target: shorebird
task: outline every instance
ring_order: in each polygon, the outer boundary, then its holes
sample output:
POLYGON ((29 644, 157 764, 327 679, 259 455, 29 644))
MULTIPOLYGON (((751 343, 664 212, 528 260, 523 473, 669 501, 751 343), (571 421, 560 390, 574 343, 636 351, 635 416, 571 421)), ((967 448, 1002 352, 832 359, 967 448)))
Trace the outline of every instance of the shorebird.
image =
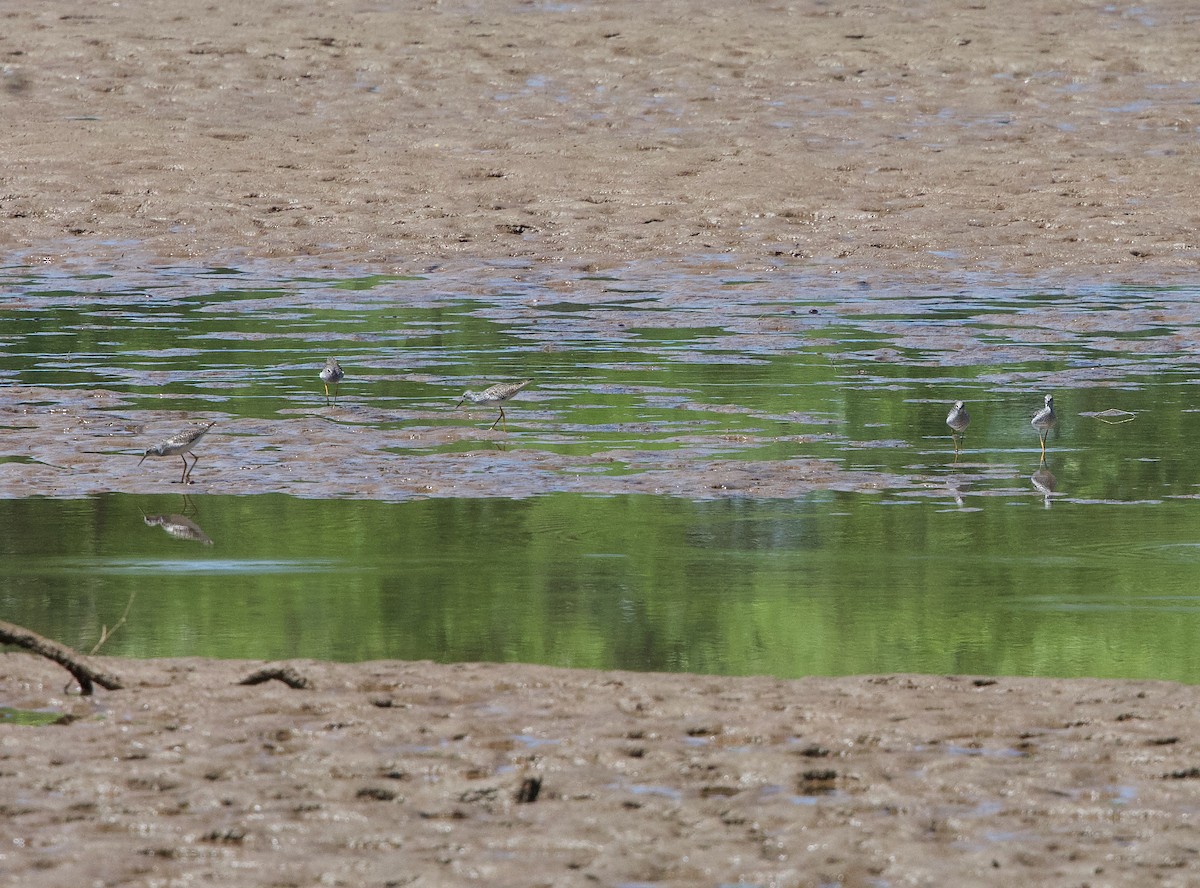
POLYGON ((194 427, 171 437, 162 442, 147 449, 139 461, 139 466, 145 458, 151 456, 160 457, 180 455, 184 468, 180 483, 188 483, 191 472, 199 458, 193 453, 193 461, 189 467, 185 454, 190 452, 216 423, 211 421, 206 427, 194 427))
POLYGON ((329 400, 329 385, 334 385, 334 403, 336 403, 338 385, 345 375, 336 358, 329 357, 319 375, 325 387, 325 393, 328 406, 329 400))
POLYGON ((952 438, 956 455, 959 451, 959 437, 964 434, 970 423, 971 418, 962 400, 955 402, 946 418, 946 424, 952 429, 952 438))
POLYGON ((466 391, 456 406, 461 407, 463 403, 469 401, 475 404, 492 404, 499 405, 500 414, 490 428, 494 429, 496 424, 504 420, 506 430, 506 420, 502 404, 509 400, 532 381, 527 379, 522 381, 497 383, 479 392, 466 391))
POLYGON ((1057 424, 1057 417, 1054 410, 1052 395, 1045 395, 1044 400, 1044 407, 1037 411, 1031 420, 1031 424, 1039 433, 1042 458, 1045 459, 1046 451, 1046 441, 1049 431, 1057 424))

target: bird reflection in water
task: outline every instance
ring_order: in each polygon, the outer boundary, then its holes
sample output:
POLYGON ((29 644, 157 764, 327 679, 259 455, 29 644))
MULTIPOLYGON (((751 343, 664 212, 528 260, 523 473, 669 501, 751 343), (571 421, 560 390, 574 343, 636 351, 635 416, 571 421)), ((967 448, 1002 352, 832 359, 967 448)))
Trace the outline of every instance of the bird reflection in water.
POLYGON ((1052 498, 1057 488, 1057 478, 1050 470, 1044 459, 1030 479, 1034 488, 1044 496, 1044 508, 1050 509, 1052 498))
POLYGON ((144 523, 148 526, 158 526, 169 535, 177 539, 197 542, 206 546, 214 545, 213 541, 196 523, 186 516, 178 514, 167 514, 163 515, 144 515, 144 523))

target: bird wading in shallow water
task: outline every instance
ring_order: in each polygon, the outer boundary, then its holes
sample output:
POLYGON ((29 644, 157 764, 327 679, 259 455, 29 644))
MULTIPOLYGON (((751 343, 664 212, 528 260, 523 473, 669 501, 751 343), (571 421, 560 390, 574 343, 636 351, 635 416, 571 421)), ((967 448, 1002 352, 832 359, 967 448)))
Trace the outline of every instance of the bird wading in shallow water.
POLYGON ((175 435, 156 445, 147 449, 139 461, 139 465, 148 457, 152 456, 157 457, 180 456, 184 467, 180 483, 189 483, 191 472, 199 458, 192 452, 193 461, 189 467, 185 454, 191 451, 216 423, 212 422, 206 426, 193 428, 175 435))
POLYGON ((1046 395, 1044 399, 1044 406, 1034 414, 1031 420, 1031 425, 1038 431, 1041 445, 1041 456, 1044 461, 1046 454, 1046 440, 1050 431, 1057 423, 1057 418, 1054 408, 1052 395, 1046 395))
POLYGON ((494 404, 499 406, 500 414, 490 428, 494 429, 497 424, 503 421, 506 430, 506 420, 503 408, 503 403, 509 400, 525 387, 532 381, 527 379, 522 381, 497 383, 479 392, 466 391, 456 406, 461 407, 463 403, 469 401, 474 404, 489 405, 494 404))
POLYGON ((338 385, 345 375, 336 358, 329 357, 319 375, 325 387, 325 393, 328 406, 330 399, 329 386, 334 385, 334 403, 336 403, 338 385))
POLYGON ((952 407, 946 418, 946 424, 951 428, 956 457, 960 448, 960 437, 964 434, 970 423, 971 419, 963 401, 956 401, 952 407))

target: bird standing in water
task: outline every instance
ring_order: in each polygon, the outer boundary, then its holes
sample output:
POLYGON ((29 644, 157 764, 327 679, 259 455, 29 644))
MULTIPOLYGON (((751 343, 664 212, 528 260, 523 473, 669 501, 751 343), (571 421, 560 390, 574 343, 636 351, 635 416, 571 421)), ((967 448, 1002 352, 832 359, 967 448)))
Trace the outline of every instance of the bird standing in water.
POLYGON ((329 389, 330 385, 334 385, 334 403, 336 403, 338 385, 345 375, 336 358, 330 357, 326 362, 325 367, 321 370, 319 375, 325 387, 325 393, 328 405, 330 400, 329 389))
POLYGON ((216 423, 212 422, 205 427, 195 427, 175 435, 156 445, 147 449, 139 461, 139 465, 148 456, 160 457, 180 455, 184 467, 180 483, 189 483, 190 474, 199 458, 193 453, 193 461, 189 467, 185 454, 190 452, 216 423))
POLYGON ((951 428, 956 457, 960 448, 959 440, 969 426, 971 418, 962 400, 955 402, 946 418, 946 424, 951 428))
POLYGON ((494 429, 497 424, 504 420, 504 425, 506 430, 506 421, 503 407, 503 403, 509 400, 532 381, 527 379, 515 382, 504 382, 495 384, 479 392, 466 391, 456 406, 461 407, 463 403, 469 401, 475 404, 495 404, 500 406, 500 414, 490 428, 494 429))
POLYGON ((1043 408, 1037 411, 1031 420, 1031 425, 1039 432, 1042 459, 1044 460, 1046 455, 1046 440, 1050 430, 1057 424, 1057 418, 1054 408, 1052 395, 1045 395, 1043 408))

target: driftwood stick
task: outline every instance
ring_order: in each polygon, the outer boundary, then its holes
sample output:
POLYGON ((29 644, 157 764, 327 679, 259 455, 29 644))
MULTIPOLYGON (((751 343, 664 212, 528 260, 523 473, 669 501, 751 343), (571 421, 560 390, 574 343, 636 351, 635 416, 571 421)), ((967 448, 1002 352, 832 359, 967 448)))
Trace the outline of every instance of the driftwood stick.
POLYGON ((309 680, 291 666, 267 666, 248 676, 239 682, 240 685, 257 685, 273 679, 278 680, 295 689, 301 689, 309 687, 309 680))
POLYGON ((109 690, 121 690, 123 686, 118 677, 93 669, 81 656, 68 647, 15 624, 0 621, 0 643, 18 646, 54 661, 68 670, 79 684, 83 697, 93 694, 93 682, 109 690))

